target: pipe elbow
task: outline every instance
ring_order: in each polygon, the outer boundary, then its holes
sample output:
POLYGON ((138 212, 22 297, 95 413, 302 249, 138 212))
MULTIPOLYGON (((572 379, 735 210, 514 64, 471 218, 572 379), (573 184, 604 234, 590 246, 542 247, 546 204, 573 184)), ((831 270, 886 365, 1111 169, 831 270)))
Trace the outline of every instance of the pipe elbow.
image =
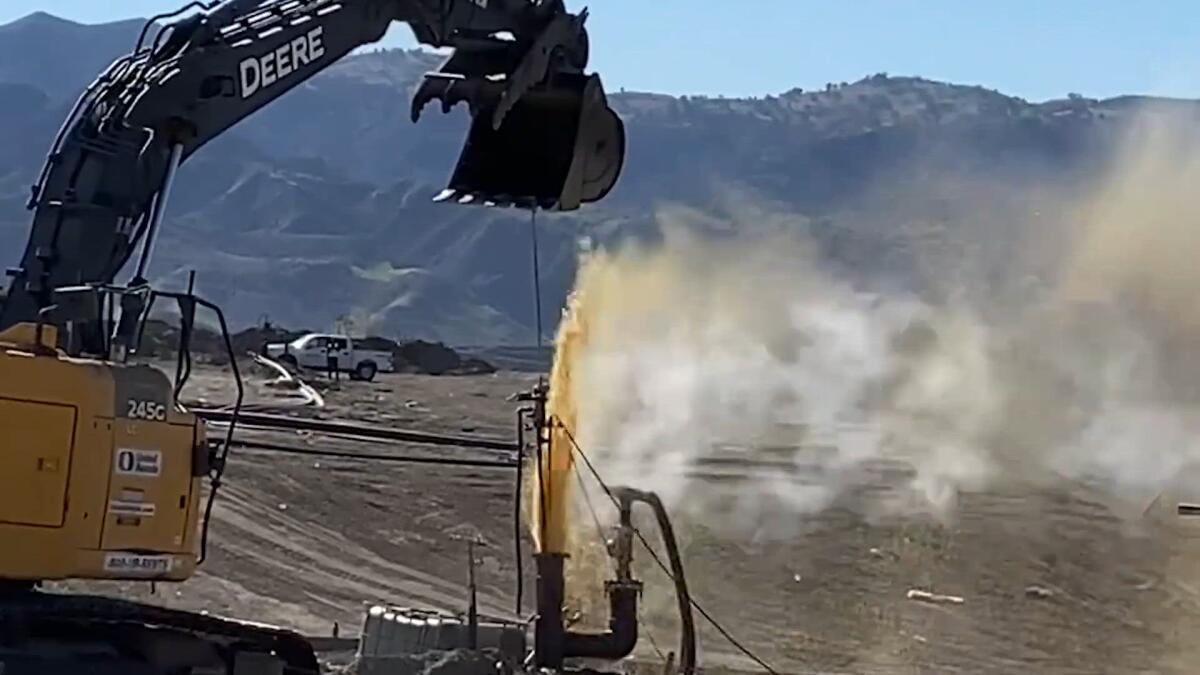
POLYGON ((635 648, 638 639, 637 598, 640 591, 640 583, 611 583, 609 588, 610 604, 610 623, 608 631, 600 634, 568 632, 564 634, 564 657, 593 658, 609 660, 616 660, 628 656, 635 648))

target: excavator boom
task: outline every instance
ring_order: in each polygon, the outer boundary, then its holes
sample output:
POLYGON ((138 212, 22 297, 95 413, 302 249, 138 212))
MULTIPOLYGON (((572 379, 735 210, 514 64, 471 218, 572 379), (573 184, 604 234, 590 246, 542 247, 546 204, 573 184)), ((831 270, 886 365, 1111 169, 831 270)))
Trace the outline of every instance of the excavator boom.
MULTIPOLYGON (((142 241, 144 254, 133 279, 140 284, 176 167, 213 138, 362 45, 378 41, 392 23, 406 22, 422 44, 454 50, 438 72, 429 74, 413 98, 413 121, 427 102, 439 99, 445 111, 458 102, 467 102, 474 120, 443 201, 570 210, 608 194, 619 174, 625 148, 622 123, 608 107, 598 76, 585 74, 588 57, 586 13, 570 14, 558 0, 233 0, 161 28, 150 41, 144 33, 131 54, 116 61, 84 92, 60 132, 27 204, 35 212, 30 236, 0 312, 0 331, 20 322, 36 321, 60 287, 111 283, 142 241)), ((80 326, 71 352, 96 353, 101 349, 101 335, 80 326)))

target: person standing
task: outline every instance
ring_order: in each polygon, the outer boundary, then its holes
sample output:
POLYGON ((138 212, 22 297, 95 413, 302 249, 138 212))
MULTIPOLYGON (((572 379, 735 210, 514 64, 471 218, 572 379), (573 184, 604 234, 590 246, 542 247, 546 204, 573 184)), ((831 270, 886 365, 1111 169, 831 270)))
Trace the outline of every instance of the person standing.
POLYGON ((335 381, 339 380, 338 360, 337 351, 335 348, 335 340, 331 338, 325 339, 325 346, 327 370, 328 377, 331 381, 335 381))

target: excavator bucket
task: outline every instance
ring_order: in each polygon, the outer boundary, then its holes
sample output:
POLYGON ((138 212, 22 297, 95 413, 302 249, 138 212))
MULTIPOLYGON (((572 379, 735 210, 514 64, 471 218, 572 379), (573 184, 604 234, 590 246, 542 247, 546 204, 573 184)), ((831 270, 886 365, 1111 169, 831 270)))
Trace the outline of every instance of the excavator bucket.
POLYGON ((497 128, 495 105, 476 110, 465 145, 447 188, 439 197, 440 201, 455 199, 461 203, 522 206, 564 211, 577 209, 582 203, 597 201, 606 196, 618 180, 624 162, 625 134, 623 122, 608 105, 599 76, 561 73, 549 85, 528 91, 506 112, 497 128))

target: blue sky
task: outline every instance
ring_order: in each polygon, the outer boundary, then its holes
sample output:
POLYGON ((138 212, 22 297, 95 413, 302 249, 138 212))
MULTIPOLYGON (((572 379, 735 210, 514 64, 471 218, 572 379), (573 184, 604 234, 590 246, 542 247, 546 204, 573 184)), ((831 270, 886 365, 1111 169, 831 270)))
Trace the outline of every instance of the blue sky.
MULTIPOLYGON (((906 2, 878 0, 591 0, 592 67, 603 75, 607 87, 682 94, 764 95, 795 87, 816 88, 828 81, 851 81, 878 71, 982 85, 1033 100, 1061 97, 1072 91, 1095 97, 1140 93, 1200 98, 1200 3, 1187 0, 1159 0, 1142 4, 1109 0, 910 0, 906 2)), ((146 15, 182 4, 175 0, 3 0, 0 4, 0 24, 38 9, 87 23, 146 15)), ((402 27, 384 40, 388 46, 412 46, 411 36, 402 27)), ((585 4, 579 0, 568 0, 573 10, 585 4)))

